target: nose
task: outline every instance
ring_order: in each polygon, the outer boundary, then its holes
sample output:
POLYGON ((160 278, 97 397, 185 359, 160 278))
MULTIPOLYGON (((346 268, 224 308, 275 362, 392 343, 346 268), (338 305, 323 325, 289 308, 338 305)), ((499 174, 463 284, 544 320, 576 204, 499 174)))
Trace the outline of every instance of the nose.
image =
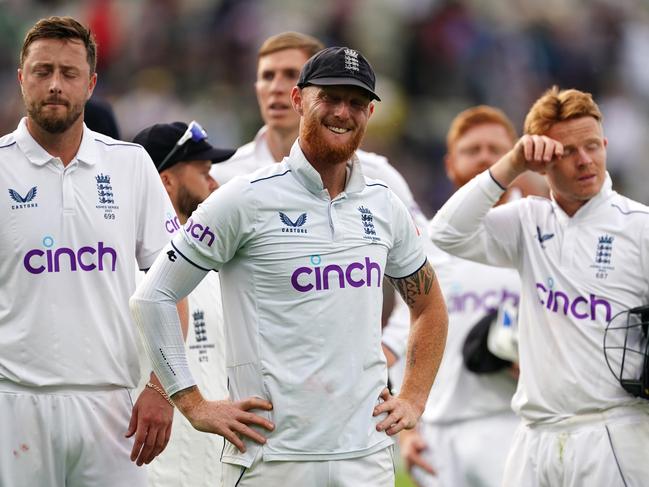
POLYGON ((477 165, 482 172, 492 166, 499 158, 487 147, 482 147, 479 152, 477 156, 478 161, 477 165))
POLYGON ((290 87, 289 88, 289 83, 286 77, 280 75, 276 75, 271 82, 270 91, 274 93, 283 92, 287 91, 290 87))
POLYGON ((583 165, 590 164, 593 162, 592 158, 588 152, 582 147, 578 149, 578 162, 583 165))
POLYGON ((349 116, 349 103, 345 101, 341 101, 335 105, 334 108, 334 114, 337 118, 344 119, 348 118, 349 116))
POLYGON ((50 81, 50 85, 49 90, 50 94, 60 94, 61 92, 60 79, 60 75, 57 71, 51 76, 50 81))

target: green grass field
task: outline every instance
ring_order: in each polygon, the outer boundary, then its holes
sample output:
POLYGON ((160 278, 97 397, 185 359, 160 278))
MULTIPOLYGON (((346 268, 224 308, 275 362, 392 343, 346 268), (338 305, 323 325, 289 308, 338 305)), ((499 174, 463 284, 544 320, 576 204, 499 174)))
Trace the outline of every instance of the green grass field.
POLYGON ((403 469, 400 468, 396 470, 395 487, 415 487, 414 485, 407 474, 403 469))

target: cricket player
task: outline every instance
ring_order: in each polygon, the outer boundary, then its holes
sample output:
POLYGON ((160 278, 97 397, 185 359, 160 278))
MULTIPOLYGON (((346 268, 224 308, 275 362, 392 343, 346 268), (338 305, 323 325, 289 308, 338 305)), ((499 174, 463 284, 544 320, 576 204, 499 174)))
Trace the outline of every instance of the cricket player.
POLYGON ((505 469, 504 486, 615 486, 645 485, 649 470, 645 458, 649 442, 649 403, 627 392, 609 370, 603 355, 604 328, 615 313, 647 303, 649 288, 647 264, 649 209, 613 191, 606 167, 607 140, 602 132, 602 114, 590 94, 572 89, 563 91, 553 86, 534 103, 525 120, 525 135, 498 162, 465 185, 447 202, 431 222, 431 236, 436 244, 452 254, 487 264, 516 268, 522 281, 519 317, 520 380, 512 404, 522 420, 514 438, 505 469), (545 174, 551 190, 551 199, 531 197, 490 209, 515 178, 527 170, 545 174))
POLYGON ((446 332, 446 310, 434 273, 426 260, 416 228, 405 206, 383 183, 366 178, 355 154, 376 101, 374 72, 360 52, 340 46, 320 51, 305 64, 290 101, 301 117, 299 137, 286 160, 233 180, 212 194, 189 219, 180 235, 159 258, 130 302, 134 316, 146 338, 147 349, 169 395, 196 428, 221 434, 228 440, 223 456, 225 486, 300 485, 393 486, 392 435, 415 425, 423 407, 442 354, 446 332), (220 270, 226 327, 227 365, 231 401, 205 402, 188 370, 174 302, 193 288, 213 267, 220 270), (387 370, 381 347, 382 278, 386 274, 411 308, 412 321, 405 379, 399 396, 391 396, 385 387, 387 370))
MULTIPOLYGON (((166 223, 171 227, 179 229, 203 200, 219 187, 217 182, 209 174, 213 164, 222 162, 232 156, 234 150, 214 148, 207 140, 207 134, 196 121, 192 121, 189 125, 182 122, 152 125, 139 132, 133 141, 146 149, 159 173, 162 182, 172 202, 177 218, 166 223)), ((184 331, 188 363, 201 390, 207 399, 218 399, 227 396, 227 382, 225 370, 225 349, 220 284, 217 272, 210 272, 188 296, 188 311, 189 325, 184 331)), ((208 487, 220 484, 221 476, 220 456, 223 449, 223 438, 217 435, 204 433, 195 430, 183 415, 176 410, 169 445, 148 467, 148 479, 150 487, 208 487)), ((142 348, 142 361, 150 369, 150 362, 142 348)))
MULTIPOLYGON (((292 107, 290 96, 292 88, 296 85, 301 69, 309 58, 325 47, 317 38, 298 32, 288 31, 271 36, 264 41, 258 51, 257 74, 255 89, 261 117, 264 123, 253 140, 239 148, 233 157, 213 169, 212 175, 221 185, 238 175, 247 174, 263 167, 280 162, 289 154, 291 148, 298 136, 300 116, 292 107)), ((419 232, 426 232, 427 220, 421 211, 406 180, 389 162, 386 157, 359 149, 355 152, 366 176, 383 181, 405 204, 419 228, 419 232)), ((388 361, 388 365, 392 366, 402 356, 406 346, 407 334, 388 326, 383 329, 382 345, 388 361)), ((394 305, 394 290, 388 287, 384 295, 383 323, 385 323, 394 305)))
POLYGON ((129 314, 128 300, 135 287, 135 261, 146 270, 174 232, 164 226, 175 213, 148 155, 142 148, 89 130, 83 123, 84 106, 96 86, 96 46, 90 31, 70 17, 52 17, 39 20, 27 33, 21 52, 18 78, 27 113, 14 132, 0 138, 0 184, 4 200, 0 218, 0 344, 0 486, 146 486, 145 470, 136 466, 148 463, 163 450, 169 438, 174 409, 155 388, 162 390, 155 375, 134 403, 128 391, 137 385, 140 373, 136 345, 136 329, 129 314))
MULTIPOLYGON (((418 428, 400 434, 401 455, 412 477, 421 487, 442 486, 461 487, 475 485, 500 487, 502 480, 505 462, 515 429, 519 422, 510 405, 516 386, 513 370, 505 367, 498 371, 477 374, 467 368, 462 354, 468 335, 478 322, 505 306, 516 309, 519 301, 520 280, 515 270, 484 265, 448 254, 430 243, 426 254, 436 270, 446 301, 449 314, 449 332, 444 358, 418 428)), ((447 136, 447 153, 444 159, 447 175, 456 188, 462 187, 478 174, 490 167, 514 146, 517 136, 513 124, 500 109, 482 105, 465 109, 452 120, 447 136)), ((512 186, 516 194, 505 196, 517 198, 530 191, 539 191, 534 182, 543 188, 544 182, 541 176, 524 174, 512 186)), ((401 321, 408 325, 401 309, 391 319, 389 328, 396 329, 401 321)))

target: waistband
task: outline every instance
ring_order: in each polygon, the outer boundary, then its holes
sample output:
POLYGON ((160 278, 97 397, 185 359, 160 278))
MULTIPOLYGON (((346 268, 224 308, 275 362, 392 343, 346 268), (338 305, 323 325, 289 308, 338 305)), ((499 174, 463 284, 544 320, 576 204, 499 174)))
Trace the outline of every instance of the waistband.
POLYGON ((0 392, 52 395, 59 395, 78 394, 104 392, 125 391, 129 390, 123 386, 109 385, 60 385, 40 386, 20 384, 9 380, 0 379, 0 392))
POLYGON ((578 414, 552 423, 523 423, 532 430, 547 431, 559 431, 573 430, 581 428, 603 423, 615 423, 623 421, 645 421, 649 420, 649 400, 646 404, 640 403, 631 405, 619 406, 605 410, 589 413, 578 414))

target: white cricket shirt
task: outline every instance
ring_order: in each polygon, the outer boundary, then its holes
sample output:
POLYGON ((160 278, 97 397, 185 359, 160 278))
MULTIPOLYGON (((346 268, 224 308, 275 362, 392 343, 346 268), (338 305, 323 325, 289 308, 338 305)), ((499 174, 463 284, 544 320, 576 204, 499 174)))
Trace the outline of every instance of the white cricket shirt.
POLYGON ((570 217, 554 202, 543 198, 531 197, 491 209, 503 192, 486 171, 456 192, 432 220, 430 234, 435 243, 450 253, 490 264, 517 268, 522 282, 519 315, 519 348, 521 373, 517 391, 512 402, 513 409, 528 421, 553 422, 576 415, 641 401, 624 390, 607 367, 603 351, 604 330, 609 319, 618 312, 647 303, 649 292, 648 236, 649 208, 613 192, 608 176, 600 192, 570 217))
POLYGON ((517 305, 519 301, 520 280, 515 270, 484 265, 453 256, 436 248, 431 244, 432 249, 427 252, 429 262, 433 265, 446 301, 449 318, 449 329, 444 356, 430 394, 422 420, 434 423, 447 423, 509 412, 513 415, 510 404, 516 387, 516 382, 507 371, 485 374, 477 374, 468 370, 464 364, 462 350, 467 336, 476 323, 486 315, 498 309, 500 305, 506 303, 517 305))
MULTIPOLYGON (((401 174, 391 165, 386 157, 359 149, 355 152, 361 165, 363 173, 366 177, 382 181, 393 191, 406 206, 418 227, 420 232, 425 234, 428 221, 415 200, 409 185, 401 174)), ((270 151, 267 140, 267 126, 263 126, 256 135, 254 140, 240 147, 234 155, 228 160, 213 166, 211 173, 212 177, 223 185, 235 176, 247 174, 259 169, 277 163, 270 151)), ((382 342, 394 353, 399 357, 405 352, 410 325, 408 308, 404 309, 406 322, 400 325, 391 320, 383 329, 382 342)), ((399 306, 401 298, 397 298, 395 308, 399 306)))
MULTIPOLYGON (((212 194, 196 211, 173 242, 176 251, 199 268, 220 270, 226 330, 226 355, 230 395, 235 400, 255 395, 273 402, 273 411, 263 413, 277 425, 273 433, 262 432, 269 440, 263 447, 264 460, 329 460, 364 456, 392 444, 392 439, 374 428, 380 419, 371 416, 387 378, 385 359, 380 346, 381 332, 382 281, 384 274, 398 278, 409 276, 424 264, 425 258, 415 226, 404 204, 382 183, 364 178, 356 157, 350 165, 345 191, 331 200, 316 170, 308 163, 297 141, 285 161, 233 180, 212 194)), ((223 460, 249 466, 259 446, 248 441, 245 455, 227 443, 223 460)))
POLYGON ((128 300, 134 290, 135 258, 141 268, 148 268, 171 235, 174 211, 153 164, 144 149, 137 145, 115 140, 85 128, 77 155, 67 167, 47 153, 30 135, 24 118, 14 132, 0 138, 0 184, 3 209, 0 213, 0 312, 0 378, 27 385, 113 385, 134 388, 138 381, 139 370, 135 328, 128 309, 128 300))

